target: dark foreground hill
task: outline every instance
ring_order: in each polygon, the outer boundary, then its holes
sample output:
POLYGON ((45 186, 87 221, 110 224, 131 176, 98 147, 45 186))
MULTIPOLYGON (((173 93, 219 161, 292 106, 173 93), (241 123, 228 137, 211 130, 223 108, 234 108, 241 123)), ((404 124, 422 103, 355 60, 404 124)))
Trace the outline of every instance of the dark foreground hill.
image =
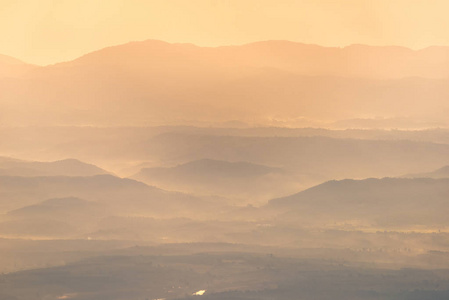
POLYGON ((0 276, 0 299, 26 300, 31 299, 78 299, 82 300, 157 299, 206 299, 223 300, 270 299, 289 300, 298 298, 324 300, 334 299, 387 300, 393 299, 416 300, 444 300, 449 296, 449 271, 444 269, 432 270, 371 268, 364 266, 351 266, 336 262, 319 262, 315 260, 299 259, 274 256, 268 253, 216 252, 218 253, 198 253, 190 255, 111 255, 88 259, 58 267, 38 269, 7 274, 0 276))

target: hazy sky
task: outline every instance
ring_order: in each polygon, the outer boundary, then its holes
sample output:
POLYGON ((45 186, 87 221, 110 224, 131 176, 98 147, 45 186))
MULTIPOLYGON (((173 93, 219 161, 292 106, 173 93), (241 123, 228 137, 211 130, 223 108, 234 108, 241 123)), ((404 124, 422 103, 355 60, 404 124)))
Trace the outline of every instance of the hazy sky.
POLYGON ((355 43, 375 45, 399 45, 415 48, 421 48, 433 45, 449 45, 449 19, 447 15, 449 8, 449 0, 146 0, 0 0, 0 53, 13 56, 28 62, 39 64, 47 64, 72 59, 91 51, 108 46, 135 40, 158 39, 173 42, 187 42, 207 46, 238 44, 262 40, 281 39, 331 46, 343 46, 355 43))

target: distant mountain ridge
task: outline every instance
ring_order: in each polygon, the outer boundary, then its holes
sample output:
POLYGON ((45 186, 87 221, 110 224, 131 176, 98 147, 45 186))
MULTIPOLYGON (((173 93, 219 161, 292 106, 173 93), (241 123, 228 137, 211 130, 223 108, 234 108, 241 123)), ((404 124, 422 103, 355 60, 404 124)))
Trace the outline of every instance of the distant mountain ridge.
POLYGON ((287 185, 291 184, 291 180, 287 180, 283 169, 244 161, 235 161, 235 162, 213 159, 199 159, 172 167, 163 168, 159 167, 155 168, 143 168, 136 174, 130 177, 152 185, 159 186, 165 189, 182 191, 195 194, 203 194, 222 195, 226 197, 234 197, 249 198, 254 199, 263 195, 266 197, 272 194, 276 195, 277 190, 287 185))
POLYGON ((66 197, 64 198, 52 198, 36 204, 26 206, 7 212, 6 217, 13 220, 34 219, 56 220, 65 222, 70 220, 74 224, 78 224, 78 226, 83 227, 88 220, 103 217, 110 213, 108 206, 74 197, 66 197))
POLYGON ((0 199, 8 199, 8 201, 0 201, 0 211, 10 211, 32 205, 50 204, 53 208, 59 201, 42 202, 46 199, 63 199, 64 206, 71 203, 70 199, 74 198, 85 199, 112 207, 123 214, 172 215, 177 213, 181 215, 191 213, 201 208, 206 213, 208 209, 225 206, 220 203, 213 203, 208 200, 177 192, 170 192, 130 179, 117 177, 107 174, 90 176, 50 176, 30 177, 0 176, 0 199))
POLYGON ((329 181, 288 197, 271 200, 265 208, 277 210, 283 212, 279 218, 279 222, 300 222, 306 220, 306 222, 314 222, 319 220, 328 224, 342 222, 363 222, 368 225, 391 226, 411 226, 415 225, 430 226, 445 226, 449 225, 446 217, 448 209, 449 185, 449 178, 442 179, 422 178, 385 178, 379 179, 371 178, 362 180, 351 180, 329 181))
POLYGON ((231 120, 264 124, 268 122, 301 119, 334 121, 349 119, 382 117, 391 118, 409 117, 419 119, 424 124, 431 122, 444 126, 447 122, 449 88, 445 81, 449 76, 449 47, 432 47, 417 51, 399 47, 377 47, 354 45, 343 48, 335 48, 281 41, 267 41, 238 46, 212 47, 200 47, 189 44, 172 44, 160 41, 148 40, 110 47, 90 53, 72 61, 34 68, 19 78, 0 79, 0 88, 2 95, 0 102, 3 112, 0 117, 3 124, 14 125, 99 125, 104 126, 131 125, 136 126, 152 124, 164 125, 195 121, 200 122, 225 122, 231 120))
POLYGON ((170 168, 144 168, 137 174, 134 177, 138 178, 140 175, 144 176, 159 175, 176 172, 180 175, 184 175, 190 177, 194 176, 215 177, 246 177, 261 176, 273 172, 277 173, 283 171, 279 168, 275 168, 246 162, 231 162, 212 159, 200 159, 183 164, 170 168))
POLYGON ((443 167, 431 172, 421 173, 413 173, 402 176, 402 177, 407 178, 432 178, 436 179, 443 178, 449 178, 449 165, 443 167))
POLYGON ((157 63, 166 64, 171 62, 165 59, 175 59, 171 61, 174 65, 185 62, 217 64, 222 67, 230 63, 247 67, 268 68, 274 68, 309 76, 332 76, 380 78, 386 79, 410 77, 449 78, 449 47, 439 46, 433 46, 418 50, 414 50, 399 46, 374 46, 355 44, 344 47, 329 47, 282 40, 271 40, 240 45, 211 47, 203 47, 185 43, 169 43, 158 40, 145 40, 104 48, 84 55, 71 61, 59 63, 47 67, 49 68, 93 64, 103 65, 112 64, 118 65, 130 63, 139 59, 143 63, 157 63))
POLYGON ((71 176, 89 176, 103 174, 108 174, 108 172, 94 165, 85 163, 75 159, 67 159, 50 162, 27 161, 4 157, 0 157, 0 175, 17 176, 56 176, 60 175, 71 176))
POLYGON ((0 64, 5 65, 20 65, 25 64, 24 62, 20 60, 10 56, 0 54, 0 64))
POLYGON ((16 78, 21 77, 25 75, 33 69, 37 67, 36 66, 29 64, 26 63, 20 60, 10 56, 0 54, 0 79, 5 78, 16 78))

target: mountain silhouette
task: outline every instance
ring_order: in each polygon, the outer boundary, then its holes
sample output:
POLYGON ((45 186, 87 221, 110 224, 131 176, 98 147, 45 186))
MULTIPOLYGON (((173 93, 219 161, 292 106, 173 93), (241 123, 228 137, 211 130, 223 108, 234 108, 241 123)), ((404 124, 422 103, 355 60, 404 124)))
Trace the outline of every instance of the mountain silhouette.
POLYGON ((87 201, 79 198, 73 197, 68 197, 66 198, 55 198, 46 200, 40 203, 24 207, 11 211, 7 213, 9 216, 33 218, 34 217, 61 218, 66 218, 70 215, 75 215, 90 214, 95 213, 94 210, 99 210, 102 206, 94 202, 87 201))
POLYGON ((238 46, 216 47, 200 47, 190 44, 171 44, 161 41, 149 40, 110 47, 90 53, 72 61, 34 69, 19 79, 0 80, 0 88, 4 94, 0 103, 3 107, 2 122, 7 124, 84 125, 108 125, 177 124, 191 120, 198 122, 225 122, 231 120, 264 123, 274 119, 283 121, 300 117, 315 120, 329 120, 354 119, 362 116, 407 117, 419 118, 423 122, 445 122, 446 100, 449 90, 445 80, 449 75, 449 47, 432 47, 417 51, 399 47, 378 47, 354 45, 343 48, 333 48, 282 41, 268 41, 238 46))
POLYGON ((287 41, 265 41, 237 46, 207 47, 201 47, 190 44, 174 44, 156 40, 141 41, 105 48, 85 55, 72 61, 56 64, 46 69, 54 70, 66 67, 89 66, 125 66, 129 69, 136 68, 167 69, 174 68, 178 70, 189 68, 201 70, 203 68, 211 69, 246 68, 276 69, 308 76, 329 76, 386 79, 410 77, 441 78, 449 78, 449 47, 431 47, 416 51, 404 47, 392 46, 383 46, 351 45, 343 48, 335 47, 326 47, 287 41))
POLYGON ((402 177, 409 178, 432 178, 436 179, 441 178, 449 178, 449 166, 445 166, 443 167, 431 172, 421 173, 413 173, 402 176, 402 177))
POLYGON ((4 157, 0 157, 0 175, 13 176, 90 176, 102 174, 107 174, 108 172, 94 165, 85 163, 75 159, 67 159, 50 162, 27 161, 4 157))
POLYGON ((17 78, 25 75, 34 68, 36 67, 34 65, 28 64, 17 59, 9 56, 3 55, 0 54, 0 79, 5 78, 17 78))
POLYGON ((242 199, 250 197, 252 199, 260 197, 266 197, 270 195, 283 195, 278 191, 293 183, 285 176, 283 169, 241 161, 234 162, 212 159, 200 159, 172 167, 162 168, 143 168, 136 174, 130 177, 144 182, 167 189, 199 194, 209 194, 222 195, 228 197, 235 197, 239 196, 242 199))
POLYGON ((188 176, 191 178, 215 178, 219 177, 230 178, 236 177, 240 178, 261 176, 275 172, 281 172, 281 169, 245 162, 232 162, 210 159, 202 159, 193 161, 170 168, 143 168, 139 173, 134 176, 136 178, 142 177, 163 176, 165 175, 171 177, 184 176, 188 176))
POLYGON ((428 226, 446 226, 447 201, 449 194, 449 179, 441 179, 419 178, 415 179, 395 178, 376 179, 372 178, 363 180, 353 180, 329 181, 299 193, 287 197, 271 200, 266 207, 283 212, 279 220, 283 222, 313 222, 331 224, 335 222, 362 222, 367 226, 378 226, 386 228, 393 228, 402 226, 410 228, 417 225, 428 226))
POLYGON ((134 214, 143 214, 149 216, 157 215, 161 216, 191 214, 201 209, 205 215, 211 209, 216 209, 222 207, 222 203, 213 203, 208 200, 177 192, 169 192, 134 180, 107 175, 96 175, 94 176, 51 176, 29 177, 0 176, 0 194, 3 199, 8 199, 8 202, 0 202, 0 211, 9 211, 41 203, 44 199, 61 198, 74 198, 87 199, 108 206, 113 210, 123 215, 134 214))

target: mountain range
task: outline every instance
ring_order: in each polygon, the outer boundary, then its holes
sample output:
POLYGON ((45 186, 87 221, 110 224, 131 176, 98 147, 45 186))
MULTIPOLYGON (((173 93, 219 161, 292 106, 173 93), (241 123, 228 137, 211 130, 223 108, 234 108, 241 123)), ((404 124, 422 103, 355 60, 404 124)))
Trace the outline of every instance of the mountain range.
MULTIPOLYGON (((1 76, 0 85, 2 92, 0 122, 7 125, 25 124, 30 125, 125 125, 180 124, 193 121, 214 123, 232 120, 262 124, 279 121, 291 124, 303 119, 333 121, 345 119, 381 117, 392 118, 411 117, 445 126, 447 112, 449 108, 446 101, 449 91, 446 81, 449 75, 449 47, 432 47, 417 51, 399 47, 377 47, 354 45, 343 48, 333 48, 282 41, 260 42, 246 45, 209 48, 186 44, 171 44, 160 41, 146 40, 107 48, 87 54, 73 61, 42 67, 31 67, 19 76, 14 72, 1 76)), ((390 122, 389 126, 403 126, 403 122, 390 122)), ((1 66, 5 73, 10 69, 1 66)))

